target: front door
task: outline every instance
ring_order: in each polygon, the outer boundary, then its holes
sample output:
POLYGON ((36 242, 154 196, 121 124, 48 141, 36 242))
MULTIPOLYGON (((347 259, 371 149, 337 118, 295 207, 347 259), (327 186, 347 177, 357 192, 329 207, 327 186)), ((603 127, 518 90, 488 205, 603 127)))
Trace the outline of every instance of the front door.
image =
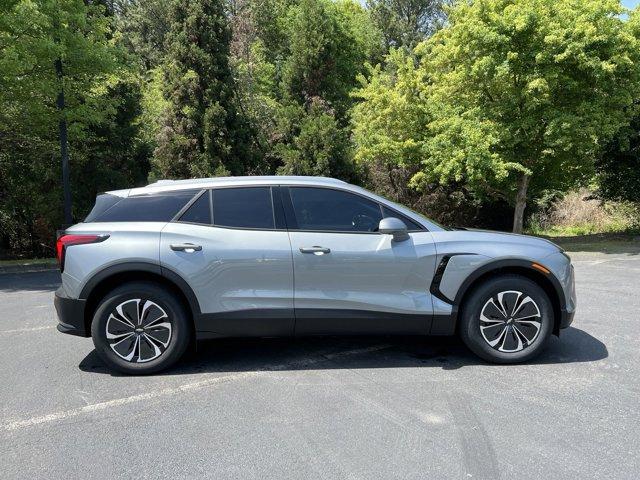
POLYGON ((282 190, 293 255, 295 287, 294 302, 296 317, 296 334, 423 333, 428 333, 433 310, 429 287, 435 267, 435 247, 430 233, 408 219, 401 218, 409 227, 410 239, 398 242, 393 241, 391 235, 379 234, 376 230, 381 218, 392 215, 375 202, 360 195, 332 188, 310 187, 290 187, 282 190))

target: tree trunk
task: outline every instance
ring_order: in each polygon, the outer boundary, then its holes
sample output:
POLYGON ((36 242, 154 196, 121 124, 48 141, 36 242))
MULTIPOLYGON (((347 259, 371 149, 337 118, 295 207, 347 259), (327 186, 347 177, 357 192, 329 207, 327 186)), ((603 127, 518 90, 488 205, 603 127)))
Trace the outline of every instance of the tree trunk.
POLYGON ((527 199, 527 191, 530 179, 530 175, 523 174, 520 180, 516 197, 515 208, 513 222, 513 233, 522 233, 523 229, 523 222, 527 199))

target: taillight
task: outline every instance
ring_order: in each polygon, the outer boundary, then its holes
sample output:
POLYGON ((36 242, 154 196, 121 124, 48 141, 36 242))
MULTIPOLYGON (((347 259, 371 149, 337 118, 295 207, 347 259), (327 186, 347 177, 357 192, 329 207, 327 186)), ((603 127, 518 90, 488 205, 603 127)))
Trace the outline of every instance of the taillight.
POLYGON ((70 246, 77 245, 95 243, 101 242, 107 239, 110 235, 70 234, 66 234, 58 237, 56 244, 56 254, 60 267, 61 273, 64 269, 64 264, 66 248, 70 246))

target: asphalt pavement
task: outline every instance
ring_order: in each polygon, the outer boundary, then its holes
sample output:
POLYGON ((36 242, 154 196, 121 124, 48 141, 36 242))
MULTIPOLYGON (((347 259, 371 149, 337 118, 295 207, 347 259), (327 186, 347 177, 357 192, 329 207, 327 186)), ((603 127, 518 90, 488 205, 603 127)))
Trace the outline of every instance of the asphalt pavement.
POLYGON ((573 327, 552 338, 548 349, 532 363, 514 366, 493 366, 476 359, 456 338, 343 338, 220 340, 207 342, 170 372, 150 377, 128 377, 110 373, 95 354, 91 340, 58 334, 52 296, 60 281, 57 271, 0 274, 0 479, 104 478, 321 479, 532 479, 579 478, 636 479, 640 471, 640 254, 622 249, 610 253, 574 252, 579 306, 573 327))

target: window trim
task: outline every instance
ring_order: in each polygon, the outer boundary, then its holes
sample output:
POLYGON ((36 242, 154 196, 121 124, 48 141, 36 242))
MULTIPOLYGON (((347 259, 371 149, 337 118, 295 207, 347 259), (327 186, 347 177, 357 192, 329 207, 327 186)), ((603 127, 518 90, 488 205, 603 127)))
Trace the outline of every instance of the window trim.
MULTIPOLYGON (((207 226, 211 223, 189 222, 185 221, 181 221, 180 219, 198 199, 208 191, 207 189, 202 189, 200 192, 196 193, 192 199, 170 220, 170 222, 197 225, 202 225, 207 226)), ((210 218, 212 218, 211 203, 211 198, 209 202, 210 208, 210 218)))
MULTIPOLYGON (((352 231, 338 230, 304 229, 298 227, 292 200, 291 195, 290 188, 307 188, 333 190, 361 197, 373 203, 377 204, 383 219, 384 217, 383 207, 397 214, 399 219, 406 223, 403 219, 408 217, 406 215, 399 212, 396 209, 371 198, 366 195, 356 192, 331 186, 305 185, 284 185, 280 187, 287 192, 281 196, 284 205, 287 228, 290 231, 320 233, 328 233, 370 235, 381 235, 381 232, 352 231)), ((413 233, 426 232, 430 231, 426 227, 422 226, 422 228, 417 230, 408 228, 407 233, 413 233)), ((414 224, 421 225, 417 221, 410 219, 414 224)))
MULTIPOLYGON (((286 225, 285 221, 279 222, 275 214, 276 204, 276 200, 274 194, 274 189, 280 187, 277 185, 261 184, 255 185, 234 185, 214 187, 205 188, 199 193, 184 207, 184 211, 180 211, 171 221, 171 223, 179 223, 189 225, 193 225, 218 228, 223 229, 237 230, 260 231, 266 232, 275 231, 287 231, 286 225), (220 225, 214 224, 213 199, 215 190, 230 189, 239 189, 241 188, 267 188, 270 190, 272 205, 272 213, 274 217, 274 228, 242 227, 220 225), (180 218, 199 197, 207 192, 209 193, 209 199, 211 223, 200 223, 181 221, 180 218), (281 227, 277 226, 281 223, 281 227)), ((284 213, 282 210, 281 200, 278 205, 281 210, 282 219, 284 219, 284 213)))

